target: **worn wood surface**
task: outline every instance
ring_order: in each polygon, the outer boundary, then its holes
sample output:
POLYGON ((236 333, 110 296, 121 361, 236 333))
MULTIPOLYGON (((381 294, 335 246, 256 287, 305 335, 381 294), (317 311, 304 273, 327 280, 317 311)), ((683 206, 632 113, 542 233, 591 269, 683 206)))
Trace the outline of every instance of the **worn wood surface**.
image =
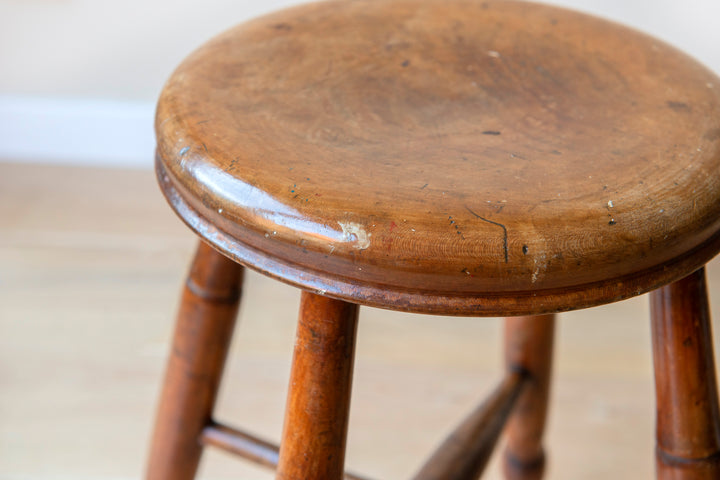
POLYGON ((209 423, 215 403, 237 313, 243 274, 243 268, 201 242, 192 265, 184 290, 157 415, 146 475, 146 480, 191 480, 195 478, 202 450, 200 439, 203 428, 209 423))
POLYGON ((658 478, 665 480, 708 480, 720 478, 720 414, 705 273, 704 267, 683 279, 651 294, 653 346, 657 403, 657 460, 658 478))
POLYGON ((299 480, 314 479, 341 480, 343 476, 357 326, 358 306, 303 291, 301 302, 287 402, 276 480, 299 480))
POLYGON ((555 315, 505 318, 505 358, 507 371, 523 371, 528 377, 527 385, 519 398, 506 427, 506 435, 507 443, 504 456, 504 469, 507 480, 538 480, 543 477, 546 461, 542 441, 546 425, 552 364, 555 323, 555 315))
POLYGON ((170 78, 160 98, 157 117, 158 167, 162 186, 179 214, 208 240, 246 264, 296 285, 367 304, 418 311, 478 315, 537 314, 618 300, 685 276, 714 256, 720 246, 720 79, 690 58, 659 41, 607 21, 557 8, 513 1, 415 0, 365 1, 317 3, 280 12, 237 27, 209 42, 189 57, 170 78))

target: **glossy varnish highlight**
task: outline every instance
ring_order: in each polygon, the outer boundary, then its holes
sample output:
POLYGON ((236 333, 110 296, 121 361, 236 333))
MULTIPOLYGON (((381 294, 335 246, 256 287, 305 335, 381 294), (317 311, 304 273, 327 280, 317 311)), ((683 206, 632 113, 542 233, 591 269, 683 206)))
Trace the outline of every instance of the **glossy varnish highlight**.
MULTIPOLYGON (((506 321, 506 375, 500 386, 451 433, 419 470, 416 480, 474 480, 480 475, 507 422, 506 477, 527 480, 543 477, 545 457, 542 441, 547 411, 554 323, 551 312, 611 302, 662 286, 652 297, 657 397, 658 476, 662 478, 717 478, 720 423, 703 266, 720 248, 720 79, 673 48, 624 27, 562 9, 512 1, 364 0, 317 3, 281 12, 237 27, 207 44, 180 66, 164 89, 157 111, 157 171, 163 191, 179 215, 218 251, 236 261, 304 288, 280 448, 209 418, 225 347, 212 349, 214 338, 228 336, 226 310, 199 315, 193 296, 184 299, 174 353, 198 349, 191 364, 203 369, 202 379, 187 378, 188 368, 173 355, 164 398, 180 397, 179 407, 161 408, 152 464, 161 466, 151 478, 176 479, 168 459, 185 458, 184 479, 193 474, 202 441, 276 468, 277 480, 338 479, 343 477, 358 303, 431 313, 517 316, 506 321), (185 331, 195 322, 204 333, 191 341, 185 331), (222 320, 214 333, 207 326, 214 317, 222 320), (198 389, 208 395, 186 395, 198 389)), ((210 299, 202 297, 201 310, 210 308, 210 299)))
POLYGON ((287 10, 240 26, 212 40, 184 62, 166 84, 157 110, 158 166, 164 190, 183 218, 231 257, 297 285, 366 304, 430 312, 451 308, 455 313, 488 315, 540 313, 606 302, 637 294, 688 274, 712 257, 720 245, 720 79, 687 56, 656 40, 615 24, 558 8, 511 1, 465 2, 397 0, 318 3, 287 10))

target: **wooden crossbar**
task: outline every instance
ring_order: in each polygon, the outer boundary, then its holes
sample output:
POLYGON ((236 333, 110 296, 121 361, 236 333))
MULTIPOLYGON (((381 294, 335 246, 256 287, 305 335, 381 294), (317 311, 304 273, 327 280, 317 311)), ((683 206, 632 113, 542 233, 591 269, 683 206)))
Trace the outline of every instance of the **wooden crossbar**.
MULTIPOLYGON (((200 439, 201 443, 206 446, 212 446, 233 454, 260 465, 275 469, 278 463, 279 449, 277 445, 259 438, 246 432, 212 421, 203 429, 200 439)), ((367 478, 349 473, 344 473, 344 480, 368 480, 367 478)))
MULTIPOLYGON (((508 419, 529 378, 524 371, 511 371, 485 401, 466 417, 435 451, 413 478, 413 480, 478 480, 490 457, 508 419)), ((278 463, 279 449, 277 445, 240 430, 212 421, 201 432, 201 443, 206 446, 212 446, 244 458, 257 464, 275 469, 278 463)), ((343 480, 367 480, 367 478, 345 472, 343 480)))
POLYGON ((475 480, 479 478, 491 455, 499 437, 518 398, 527 384, 528 377, 524 372, 510 371, 501 383, 484 402, 465 418, 437 449, 413 478, 413 480, 475 480))

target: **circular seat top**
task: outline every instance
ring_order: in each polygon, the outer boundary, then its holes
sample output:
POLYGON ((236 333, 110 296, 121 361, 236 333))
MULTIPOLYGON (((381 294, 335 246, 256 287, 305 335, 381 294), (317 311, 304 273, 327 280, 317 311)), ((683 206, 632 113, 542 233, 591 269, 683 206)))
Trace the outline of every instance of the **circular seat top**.
POLYGON ((215 247, 242 263, 303 288, 364 304, 421 312, 466 315, 512 315, 567 310, 623 299, 676 280, 705 264, 720 248, 720 79, 688 56, 657 40, 614 23, 564 9, 516 1, 436 0, 359 1, 320 2, 290 9, 240 25, 207 43, 182 63, 164 87, 157 110, 157 169, 163 191, 181 217, 215 247))

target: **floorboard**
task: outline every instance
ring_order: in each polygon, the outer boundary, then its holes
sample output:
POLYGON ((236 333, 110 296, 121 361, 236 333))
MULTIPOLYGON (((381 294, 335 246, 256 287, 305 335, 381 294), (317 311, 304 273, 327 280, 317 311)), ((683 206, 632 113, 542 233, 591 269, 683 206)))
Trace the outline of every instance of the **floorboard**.
MULTIPOLYGON (((175 217, 158 192, 152 172, 0 163, 0 472, 0 480, 113 480, 140 479, 181 281, 195 244, 193 234, 175 217)), ((382 480, 406 479, 459 419, 498 382, 501 370, 501 324, 498 320, 416 316, 366 308, 362 309, 347 461, 349 469, 382 480)), ((647 298, 641 297, 609 306, 560 315, 548 439, 549 451, 548 479, 650 479, 653 471, 653 396, 647 298)), ((279 438, 299 292, 253 273, 247 277, 245 297, 218 408, 218 418, 272 440, 279 438)), ((271 480, 273 475, 222 453, 209 452, 202 465, 201 479, 271 480)), ((720 318, 720 263, 712 262, 709 272, 715 318, 720 318)), ((497 457, 485 478, 500 479, 497 457)))

